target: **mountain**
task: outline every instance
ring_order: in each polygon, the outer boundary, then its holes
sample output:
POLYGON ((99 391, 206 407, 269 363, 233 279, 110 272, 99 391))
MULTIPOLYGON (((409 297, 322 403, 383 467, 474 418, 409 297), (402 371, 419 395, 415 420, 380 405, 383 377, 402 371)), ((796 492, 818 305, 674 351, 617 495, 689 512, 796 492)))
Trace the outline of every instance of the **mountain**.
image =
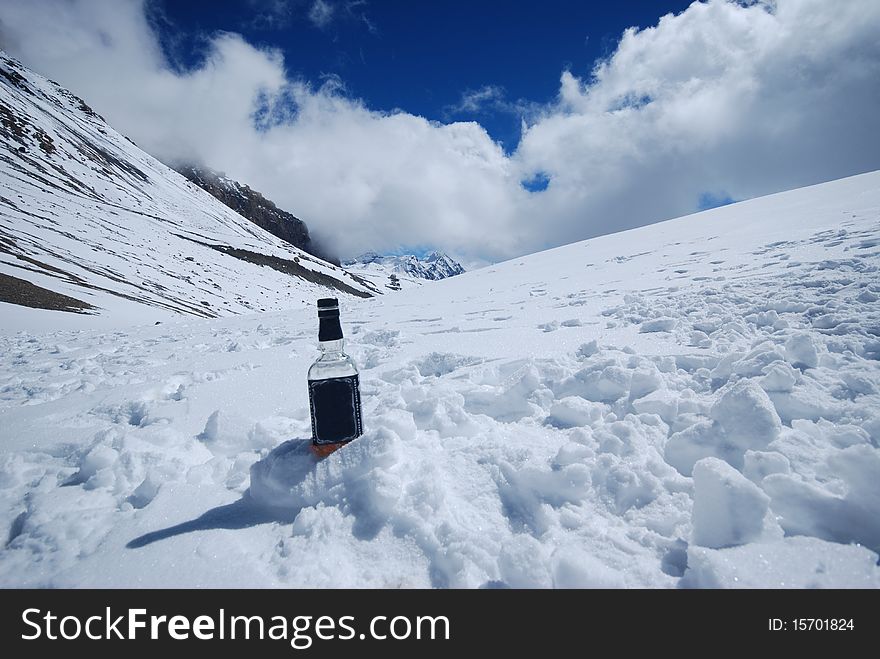
POLYGON ((0 299, 6 316, 37 313, 49 324, 61 322, 58 311, 124 317, 132 321, 164 319, 179 314, 209 317, 304 306, 325 295, 368 297, 376 292, 371 284, 266 232, 149 155, 111 127, 79 97, 0 53, 0 299), (38 313, 7 306, 11 304, 55 311, 38 313))
POLYGON ((0 528, 8 530, 0 550, 0 587, 304 587, 475 588, 880 587, 878 492, 880 451, 880 171, 746 202, 553 249, 382 297, 342 300, 346 349, 359 364, 365 435, 318 463, 308 449, 311 432, 306 372, 316 353, 313 308, 218 319, 179 318, 159 326, 70 331, 37 326, 17 333, 0 319, 0 528))
POLYGON ((294 215, 277 207, 274 202, 265 198, 262 194, 228 177, 223 173, 206 167, 189 164, 172 166, 175 170, 219 200, 233 210, 263 229, 289 243, 319 258, 336 265, 340 265, 338 258, 331 255, 316 244, 310 236, 306 224, 294 215))
POLYGON ((444 253, 435 251, 421 258, 411 255, 393 255, 383 256, 373 252, 368 252, 344 262, 346 268, 378 286, 384 285, 387 289, 398 290, 423 284, 425 280, 435 281, 465 273, 464 267, 444 253))

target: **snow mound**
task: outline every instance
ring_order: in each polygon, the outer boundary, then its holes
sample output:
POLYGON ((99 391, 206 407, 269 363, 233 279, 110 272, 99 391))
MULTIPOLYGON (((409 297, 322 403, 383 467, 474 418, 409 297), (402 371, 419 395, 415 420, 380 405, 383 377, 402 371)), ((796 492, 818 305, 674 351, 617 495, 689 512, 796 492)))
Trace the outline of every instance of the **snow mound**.
POLYGON ((787 473, 771 474, 764 478, 762 486, 772 499, 773 510, 780 516, 780 523, 787 533, 814 536, 842 543, 860 543, 875 551, 880 551, 880 493, 877 479, 880 474, 880 455, 876 449, 866 445, 858 445, 830 453, 825 460, 825 471, 833 480, 825 483, 807 482, 787 473))
POLYGON ((718 457, 741 469, 745 451, 765 448, 780 434, 782 423, 770 398, 755 380, 746 379, 724 386, 710 410, 711 421, 703 421, 673 435, 666 447, 666 459, 683 474, 690 475, 696 462, 705 457, 718 457))
POLYGON ((764 520, 768 510, 769 497, 739 472, 725 462, 716 458, 704 458, 696 463, 693 470, 694 490, 693 519, 693 543, 706 547, 717 548, 744 544, 760 539, 764 529, 764 520))

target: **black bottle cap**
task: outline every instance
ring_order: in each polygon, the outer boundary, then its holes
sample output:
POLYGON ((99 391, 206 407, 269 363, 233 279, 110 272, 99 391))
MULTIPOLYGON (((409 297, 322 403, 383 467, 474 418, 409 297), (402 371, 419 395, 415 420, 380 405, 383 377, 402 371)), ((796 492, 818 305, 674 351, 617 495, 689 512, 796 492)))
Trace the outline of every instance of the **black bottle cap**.
POLYGON ((338 340, 343 338, 342 330, 339 320, 339 315, 338 300, 335 298, 322 298, 317 301, 319 322, 319 341, 325 341, 338 340))
POLYGON ((322 298, 317 301, 318 311, 318 317, 322 319, 327 318, 339 318, 339 313, 338 300, 335 298, 322 298))

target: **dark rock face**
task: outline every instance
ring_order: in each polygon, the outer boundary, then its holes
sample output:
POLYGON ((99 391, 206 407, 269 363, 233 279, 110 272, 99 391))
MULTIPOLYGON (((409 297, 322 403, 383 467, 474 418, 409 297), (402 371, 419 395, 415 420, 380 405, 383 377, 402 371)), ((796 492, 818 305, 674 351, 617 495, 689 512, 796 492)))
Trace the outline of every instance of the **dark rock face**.
POLYGON ((230 208, 263 229, 289 243, 317 257, 336 265, 340 264, 339 259, 313 241, 304 222, 292 214, 278 207, 270 200, 248 186, 226 177, 223 173, 201 166, 177 164, 174 168, 189 180, 203 189, 230 208))

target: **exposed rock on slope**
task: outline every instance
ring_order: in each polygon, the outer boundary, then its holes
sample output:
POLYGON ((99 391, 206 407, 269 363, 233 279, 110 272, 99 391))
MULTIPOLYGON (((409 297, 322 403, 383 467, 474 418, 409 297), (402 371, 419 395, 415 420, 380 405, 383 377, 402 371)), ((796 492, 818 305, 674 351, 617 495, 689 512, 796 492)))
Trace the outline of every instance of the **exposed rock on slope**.
POLYGON ((285 210, 278 208, 276 204, 248 186, 228 177, 223 173, 204 166, 188 164, 173 166, 178 172, 222 202, 227 206, 266 231, 307 252, 339 266, 339 260, 317 245, 310 236, 308 228, 303 221, 285 210))

